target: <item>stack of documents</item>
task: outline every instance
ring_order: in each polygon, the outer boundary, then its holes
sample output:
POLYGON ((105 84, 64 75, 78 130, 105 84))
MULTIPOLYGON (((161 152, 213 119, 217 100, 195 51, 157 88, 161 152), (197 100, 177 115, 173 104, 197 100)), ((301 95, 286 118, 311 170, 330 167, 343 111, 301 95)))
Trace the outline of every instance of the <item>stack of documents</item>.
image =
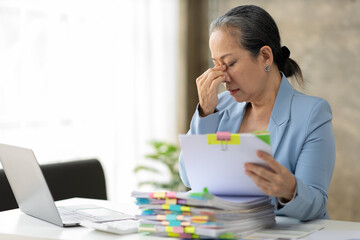
POLYGON ((246 236, 255 231, 275 224, 275 219, 274 208, 269 197, 264 196, 258 197, 221 196, 221 197, 210 194, 206 189, 202 192, 133 192, 131 196, 137 198, 137 204, 142 211, 141 215, 137 216, 140 220, 139 232, 147 232, 152 235, 160 236, 184 238, 197 238, 236 239, 242 236, 246 236))

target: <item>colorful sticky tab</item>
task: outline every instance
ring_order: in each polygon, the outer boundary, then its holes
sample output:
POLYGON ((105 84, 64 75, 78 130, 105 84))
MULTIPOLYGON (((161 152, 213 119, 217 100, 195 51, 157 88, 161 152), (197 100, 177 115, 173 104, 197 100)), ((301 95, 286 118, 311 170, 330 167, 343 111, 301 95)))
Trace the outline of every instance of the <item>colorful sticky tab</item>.
POLYGON ((166 204, 177 204, 177 199, 169 199, 168 197, 165 201, 166 204))
POLYGON ((176 198, 176 192, 167 192, 166 195, 167 198, 176 198))
POLYGON ((168 235, 170 237, 178 238, 181 236, 177 233, 169 232, 168 235))
POLYGON ((190 212, 190 207, 188 206, 181 206, 180 210, 184 212, 190 212))
POLYGON ((150 202, 150 200, 145 198, 137 198, 136 201, 137 201, 136 204, 138 205, 149 204, 150 202))
POLYGON ((230 141, 231 139, 231 132, 229 131, 227 132, 217 132, 216 135, 218 141, 230 141))
POLYGON ((171 226, 176 227, 181 226, 181 221, 177 221, 176 220, 172 221, 168 221, 168 225, 171 226))
POLYGON ((191 218, 191 221, 195 223, 206 223, 208 221, 209 217, 207 216, 195 216, 191 218))
POLYGON ((178 233, 184 233, 184 228, 182 227, 173 227, 173 232, 178 233))
POLYGON ((180 205, 169 205, 169 208, 168 209, 172 211, 181 211, 182 206, 180 205))
POLYGON ((189 233, 194 234, 195 232, 195 227, 185 227, 184 230, 185 233, 189 233))
POLYGON ((190 239, 194 238, 192 234, 184 233, 180 234, 179 233, 179 238, 186 239, 190 239))
POLYGON ((165 218, 166 220, 171 221, 177 220, 177 215, 169 214, 171 215, 166 215, 165 218))
POLYGON ((189 193, 188 197, 196 199, 202 199, 204 198, 204 194, 206 193, 202 192, 191 192, 193 193, 189 193))
POLYGON ((183 227, 174 227, 166 226, 165 229, 166 232, 171 233, 182 233, 184 232, 183 227))
POLYGON ((166 215, 156 215, 156 219, 162 221, 163 220, 167 220, 166 217, 166 215))
POLYGON ((208 189, 205 187, 203 190, 203 192, 197 192, 189 193, 188 197, 196 199, 204 200, 206 199, 210 200, 214 198, 214 196, 213 195, 209 193, 208 189))
POLYGON ((220 235, 219 236, 220 239, 236 239, 237 238, 236 235, 231 232, 227 232, 229 233, 224 233, 220 235))
POLYGON ((169 221, 161 221, 161 225, 167 226, 171 226, 169 224, 169 221))
POLYGON ((153 197, 156 198, 165 198, 166 194, 165 192, 154 192, 153 197))
POLYGON ((152 210, 143 210, 141 214, 142 215, 151 215, 155 212, 152 210))
POLYGON ((180 221, 182 227, 183 226, 184 227, 191 226, 191 222, 180 221))
POLYGON ((256 131, 252 133, 258 138, 266 143, 266 144, 271 145, 271 141, 270 132, 266 130, 262 131, 256 131))
POLYGON ((207 138, 209 146, 210 145, 220 145, 224 144, 235 145, 239 145, 240 143, 240 134, 231 134, 230 136, 230 140, 225 141, 223 140, 217 140, 217 135, 215 134, 207 134, 207 138))

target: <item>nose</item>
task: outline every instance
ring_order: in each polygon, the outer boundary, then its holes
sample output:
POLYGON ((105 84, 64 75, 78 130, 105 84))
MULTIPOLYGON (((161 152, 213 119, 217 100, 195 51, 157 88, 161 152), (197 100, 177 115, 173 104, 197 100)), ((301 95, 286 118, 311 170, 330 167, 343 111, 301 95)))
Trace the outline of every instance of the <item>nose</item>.
POLYGON ((231 80, 231 79, 228 73, 225 71, 225 82, 230 82, 231 80))

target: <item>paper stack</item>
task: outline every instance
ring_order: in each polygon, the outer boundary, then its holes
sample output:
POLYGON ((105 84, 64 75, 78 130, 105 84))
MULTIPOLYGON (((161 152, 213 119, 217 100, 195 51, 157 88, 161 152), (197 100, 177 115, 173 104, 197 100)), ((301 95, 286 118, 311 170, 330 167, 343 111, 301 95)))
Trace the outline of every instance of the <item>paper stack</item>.
POLYGON ((147 232, 152 235, 160 236, 184 238, 229 239, 236 239, 242 236, 248 235, 255 231, 275 224, 275 219, 274 208, 269 197, 263 196, 259 197, 219 196, 212 195, 205 188, 204 192, 197 193, 193 192, 132 192, 132 197, 137 198, 137 204, 142 211, 141 215, 137 216, 140 220, 139 232, 147 232))

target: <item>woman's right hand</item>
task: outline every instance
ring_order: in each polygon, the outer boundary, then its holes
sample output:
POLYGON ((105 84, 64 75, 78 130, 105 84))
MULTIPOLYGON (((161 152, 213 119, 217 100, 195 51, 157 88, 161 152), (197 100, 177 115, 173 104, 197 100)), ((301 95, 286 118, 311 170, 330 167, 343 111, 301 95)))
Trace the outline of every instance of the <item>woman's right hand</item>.
POLYGON ((214 113, 216 107, 218 103, 218 97, 217 90, 219 85, 226 80, 226 74, 224 71, 227 67, 224 65, 218 65, 213 68, 211 68, 206 71, 200 76, 196 80, 198 94, 200 105, 199 111, 201 117, 205 117, 213 113, 214 113))

